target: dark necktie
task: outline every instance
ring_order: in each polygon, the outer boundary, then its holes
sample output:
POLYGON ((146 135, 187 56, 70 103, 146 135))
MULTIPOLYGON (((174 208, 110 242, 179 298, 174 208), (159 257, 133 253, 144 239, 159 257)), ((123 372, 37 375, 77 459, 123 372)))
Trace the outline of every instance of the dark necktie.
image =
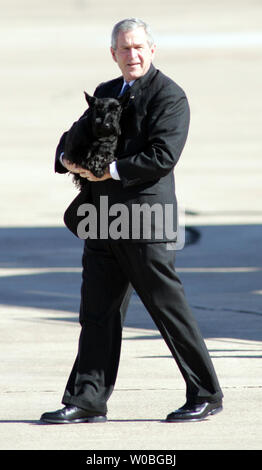
POLYGON ((130 87, 130 86, 127 82, 124 87, 120 93, 119 97, 120 96, 122 96, 125 92, 126 94, 126 92, 130 87))

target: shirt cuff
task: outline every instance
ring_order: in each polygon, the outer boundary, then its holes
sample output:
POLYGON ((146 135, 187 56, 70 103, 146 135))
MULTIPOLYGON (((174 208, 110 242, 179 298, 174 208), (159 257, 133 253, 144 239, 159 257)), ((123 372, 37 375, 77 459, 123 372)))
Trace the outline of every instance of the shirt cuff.
POLYGON ((116 180, 120 180, 120 177, 118 173, 116 165, 116 161, 112 161, 114 162, 110 163, 109 167, 109 171, 112 178, 116 180))

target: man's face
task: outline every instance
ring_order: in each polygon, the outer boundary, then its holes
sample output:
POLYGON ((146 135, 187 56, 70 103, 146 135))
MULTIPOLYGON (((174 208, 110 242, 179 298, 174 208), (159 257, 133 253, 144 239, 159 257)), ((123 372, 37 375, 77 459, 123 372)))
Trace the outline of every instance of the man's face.
POLYGON ((120 31, 117 38, 117 43, 115 51, 111 46, 111 51, 113 58, 118 65, 123 75, 124 79, 128 82, 139 78, 146 74, 149 69, 155 53, 155 45, 150 47, 148 43, 147 36, 143 27, 139 27, 134 30, 123 32, 120 31))

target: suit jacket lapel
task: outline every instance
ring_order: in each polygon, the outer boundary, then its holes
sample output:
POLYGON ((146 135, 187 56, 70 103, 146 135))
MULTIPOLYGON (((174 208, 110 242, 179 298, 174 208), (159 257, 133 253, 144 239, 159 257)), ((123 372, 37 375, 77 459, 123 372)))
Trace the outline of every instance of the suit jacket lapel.
POLYGON ((123 83, 123 79, 124 78, 120 77, 119 78, 116 82, 112 88, 110 92, 110 97, 115 98, 117 98, 119 95, 122 88, 123 83))

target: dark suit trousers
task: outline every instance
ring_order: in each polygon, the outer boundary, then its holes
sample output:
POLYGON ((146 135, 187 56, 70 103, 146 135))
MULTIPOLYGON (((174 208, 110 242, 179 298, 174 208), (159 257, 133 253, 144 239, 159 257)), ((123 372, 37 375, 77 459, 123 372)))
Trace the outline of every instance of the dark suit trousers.
POLYGON ((122 323, 131 293, 130 287, 131 283, 157 326, 172 354, 185 380, 187 400, 196 403, 204 401, 217 401, 223 396, 208 352, 196 322, 186 300, 183 287, 174 267, 175 251, 166 249, 166 243, 131 243, 102 240, 86 240, 83 258, 83 279, 81 291, 80 323, 82 328, 80 333, 78 353, 66 387, 62 403, 75 405, 95 413, 106 413, 108 400, 113 390, 116 379, 120 356, 122 333, 122 323))

